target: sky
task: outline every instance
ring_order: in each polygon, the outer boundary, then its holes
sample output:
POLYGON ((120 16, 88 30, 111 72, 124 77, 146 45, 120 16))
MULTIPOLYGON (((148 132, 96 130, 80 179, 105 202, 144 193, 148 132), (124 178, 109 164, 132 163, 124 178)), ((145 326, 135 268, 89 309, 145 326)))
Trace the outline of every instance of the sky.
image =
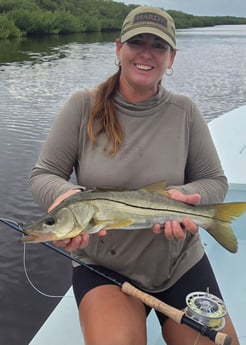
POLYGON ((124 0, 115 0, 113 1, 122 2, 126 4, 148 5, 153 6, 160 7, 167 10, 176 10, 195 15, 208 16, 229 16, 246 17, 246 0, 124 0))

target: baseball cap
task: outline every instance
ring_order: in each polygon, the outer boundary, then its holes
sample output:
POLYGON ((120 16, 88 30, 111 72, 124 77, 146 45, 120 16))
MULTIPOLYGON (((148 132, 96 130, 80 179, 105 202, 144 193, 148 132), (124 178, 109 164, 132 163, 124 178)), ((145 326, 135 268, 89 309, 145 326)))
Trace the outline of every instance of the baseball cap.
POLYGON ((165 11, 159 8, 148 6, 140 6, 130 11, 126 17, 123 23, 120 38, 121 43, 125 42, 131 38, 139 34, 149 33, 157 36, 161 38, 167 42, 174 49, 176 49, 175 28, 175 24, 173 18, 165 11))

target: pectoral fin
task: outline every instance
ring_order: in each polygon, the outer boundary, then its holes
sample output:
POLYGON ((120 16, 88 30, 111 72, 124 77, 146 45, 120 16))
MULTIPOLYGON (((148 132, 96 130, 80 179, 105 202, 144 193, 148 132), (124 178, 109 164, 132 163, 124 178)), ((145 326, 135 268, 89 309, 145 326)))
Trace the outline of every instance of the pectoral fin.
POLYGON ((105 227, 105 229, 113 229, 122 228, 126 227, 135 223, 134 219, 114 219, 109 221, 108 221, 105 227))
POLYGON ((113 229, 117 229, 126 227, 135 223, 134 219, 100 219, 102 220, 93 219, 93 226, 88 230, 84 232, 86 232, 91 234, 94 233, 98 232, 102 229, 108 230, 113 229))

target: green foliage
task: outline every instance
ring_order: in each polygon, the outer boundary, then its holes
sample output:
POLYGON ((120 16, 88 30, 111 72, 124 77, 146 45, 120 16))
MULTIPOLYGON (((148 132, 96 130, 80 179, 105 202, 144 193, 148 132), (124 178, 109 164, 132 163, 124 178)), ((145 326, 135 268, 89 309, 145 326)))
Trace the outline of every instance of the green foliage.
POLYGON ((79 18, 72 15, 71 13, 62 11, 51 12, 49 11, 42 11, 41 9, 33 11, 19 9, 13 11, 9 14, 17 27, 26 35, 34 34, 32 35, 49 34, 70 33, 81 32, 82 26, 79 18))
POLYGON ((3 13, 4 13, 17 9, 25 9, 30 11, 33 10, 40 8, 35 0, 0 0, 0 14, 3 13))
POLYGON ((13 21, 14 20, 9 19, 7 15, 0 15, 0 39, 5 39, 15 37, 19 37, 21 34, 20 30, 16 27, 13 21))
POLYGON ((189 14, 184 13, 179 11, 169 10, 168 13, 174 18, 176 27, 178 29, 196 27, 201 27, 219 25, 241 24, 246 24, 246 18, 232 17, 220 17, 216 16, 212 17, 206 16, 196 16, 189 14))
POLYGON ((74 16, 69 12, 60 11, 56 11, 54 14, 55 22, 54 21, 55 27, 55 31, 58 33, 64 34, 65 33, 71 33, 82 32, 82 26, 79 18, 74 16))
MULTIPOLYGON (((0 0, 0 39, 20 35, 28 35, 59 34, 88 32, 119 31, 122 23, 125 17, 129 11, 138 5, 127 5, 122 2, 115 2, 111 0, 0 0), (5 20, 9 17, 9 22, 5 20)), ((246 24, 246 18, 228 17, 209 17, 195 16, 178 11, 167 11, 173 16, 177 28, 185 28, 226 24, 246 24)))
POLYGON ((84 28, 83 32, 97 32, 101 31, 101 22, 94 17, 89 16, 85 15, 81 16, 81 23, 83 28, 84 28))

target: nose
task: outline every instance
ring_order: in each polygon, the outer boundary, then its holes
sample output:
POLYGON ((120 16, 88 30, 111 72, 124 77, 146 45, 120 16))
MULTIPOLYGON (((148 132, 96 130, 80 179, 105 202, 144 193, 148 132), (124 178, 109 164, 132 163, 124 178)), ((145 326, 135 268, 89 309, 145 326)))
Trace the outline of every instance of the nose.
POLYGON ((146 44, 142 46, 141 49, 141 55, 146 58, 148 58, 152 57, 152 49, 151 45, 146 44))

